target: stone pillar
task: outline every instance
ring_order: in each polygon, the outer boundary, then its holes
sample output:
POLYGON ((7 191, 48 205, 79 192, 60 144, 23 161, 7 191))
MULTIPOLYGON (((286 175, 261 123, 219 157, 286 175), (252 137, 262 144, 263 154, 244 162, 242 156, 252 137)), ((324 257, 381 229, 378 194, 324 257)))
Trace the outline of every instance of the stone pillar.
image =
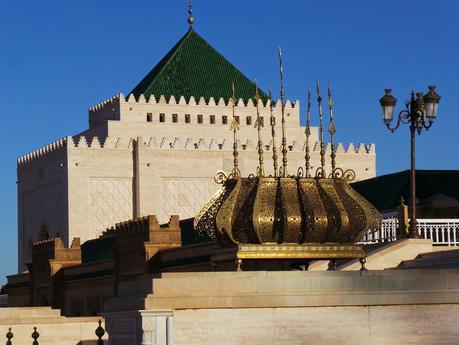
POLYGON ((118 312, 110 312, 102 314, 105 319, 106 327, 109 337, 109 345, 173 345, 173 312, 170 310, 138 310, 140 311, 118 312))

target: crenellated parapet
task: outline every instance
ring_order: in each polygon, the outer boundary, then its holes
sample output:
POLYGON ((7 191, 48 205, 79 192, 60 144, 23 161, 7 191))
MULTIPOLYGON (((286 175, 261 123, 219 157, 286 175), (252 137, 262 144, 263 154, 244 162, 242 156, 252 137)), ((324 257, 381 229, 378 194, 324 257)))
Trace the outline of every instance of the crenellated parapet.
MULTIPOLYGON (((126 96, 121 93, 108 99, 89 108, 89 113, 95 113, 114 106, 122 104, 133 105, 145 104, 164 105, 177 105, 198 106, 221 107, 227 107, 231 106, 229 99, 220 98, 218 99, 201 97, 198 99, 192 96, 187 99, 183 96, 179 97, 162 95, 158 96, 152 95, 146 97, 142 94, 137 98, 133 93, 126 96)), ((236 107, 241 108, 255 108, 255 104, 251 98, 246 101, 242 99, 238 99, 236 103, 236 107)), ((297 107, 299 103, 298 100, 293 101, 289 100, 286 100, 285 109, 292 109, 297 107)), ((269 109, 271 100, 267 99, 264 102, 260 100, 260 107, 269 109)), ((281 108, 281 100, 276 100, 273 104, 273 108, 281 108)))
MULTIPOLYGON (((88 138, 82 136, 73 138, 69 147, 89 149, 125 149, 132 148, 134 140, 136 140, 140 148, 147 149, 186 150, 232 150, 232 143, 225 138, 207 138, 187 137, 183 138, 177 137, 140 137, 136 139, 129 138, 113 137, 107 137, 103 141, 96 137, 88 138)), ((335 148, 335 152, 339 154, 375 154, 375 144, 368 144, 360 143, 358 146, 353 143, 346 144, 338 143, 335 148)), ((256 140, 248 139, 239 139, 238 145, 242 151, 257 150, 257 144, 256 140)), ((287 141, 287 146, 290 151, 304 151, 306 146, 306 142, 293 139, 287 141)), ((311 150, 319 152, 321 147, 317 141, 312 144, 311 150)), ((263 143, 264 148, 267 152, 271 149, 272 141, 263 143)), ((331 152, 331 146, 329 142, 326 145, 326 152, 331 152)))
POLYGON ((96 112, 101 111, 99 110, 109 107, 107 106, 112 106, 116 104, 119 104, 122 99, 124 102, 124 95, 122 94, 118 94, 116 95, 111 97, 89 108, 89 112, 96 112))
POLYGON ((31 305, 39 305, 48 304, 53 306, 55 301, 55 296, 53 284, 53 277, 63 268, 81 264, 81 253, 80 238, 74 238, 70 246, 67 248, 60 236, 48 239, 34 242, 32 246, 32 261, 27 265, 30 273, 30 288, 35 291, 40 290, 40 295, 34 293, 31 297, 31 305))
POLYGON ((67 147, 67 141, 69 137, 67 137, 55 141, 49 144, 20 157, 17 160, 17 165, 20 166, 42 157, 45 156, 50 153, 53 152, 64 149, 67 147))
POLYGON ((45 257, 48 259, 80 259, 81 257, 80 238, 74 238, 70 246, 66 247, 63 241, 60 237, 55 237, 49 239, 37 241, 33 243, 32 248, 32 253, 33 257, 40 256, 45 257))
MULTIPOLYGON (((223 98, 216 99, 212 97, 208 98, 196 98, 192 96, 188 98, 163 95, 158 96, 152 95, 146 96, 142 94, 138 96, 119 94, 89 108, 89 124, 90 130, 100 130, 107 127, 110 121, 126 123, 153 123, 157 124, 186 123, 193 125, 209 124, 227 127, 227 120, 223 121, 221 117, 230 115, 228 112, 232 106, 232 102, 223 98), (190 121, 185 119, 185 114, 194 118, 190 121), (178 117, 174 123, 171 119, 172 114, 178 117), (199 115, 204 117, 199 122, 195 118, 199 115), (214 117, 211 123, 209 117, 212 113, 214 117), (160 114, 165 118, 159 119, 160 114)), ((287 123, 290 127, 299 126, 299 101, 286 100, 285 105, 288 114, 287 123)), ((241 98, 235 101, 236 112, 240 112, 240 116, 254 116, 256 106, 253 100, 241 98)), ((270 99, 259 102, 259 110, 267 116, 270 109, 270 99)), ((272 105, 273 112, 280 115, 282 106, 280 100, 275 100, 272 105)), ((240 125, 246 125, 245 121, 240 125)))
POLYGON ((148 272, 148 261, 159 251, 163 249, 173 248, 181 246, 181 232, 179 222, 179 217, 175 215, 171 216, 168 224, 160 225, 156 216, 151 215, 119 223, 113 227, 106 230, 101 237, 114 235, 116 237, 115 244, 115 262, 118 280, 125 276, 132 276, 138 274, 142 274, 148 272))
POLYGON ((119 238, 127 237, 130 238, 140 237, 142 241, 147 241, 153 243, 161 243, 161 238, 160 234, 166 233, 176 235, 172 242, 180 242, 180 235, 179 216, 175 215, 171 216, 167 224, 160 225, 155 215, 150 215, 126 221, 115 224, 115 226, 110 228, 103 232, 102 236, 115 235, 119 238))
MULTIPOLYGON (((151 150, 157 149, 164 150, 182 150, 227 151, 232 150, 232 143, 225 138, 169 137, 141 137, 136 139, 119 137, 109 137, 103 138, 95 137, 77 136, 73 137, 67 136, 21 157, 17 161, 18 166, 21 166, 52 153, 64 149, 92 149, 96 150, 103 149, 132 149, 135 140, 139 140, 140 148, 151 150)), ((358 146, 353 143, 346 144, 338 143, 335 148, 335 151, 338 155, 375 154, 375 144, 368 144, 360 143, 358 146)), ((238 145, 241 151, 255 151, 257 148, 257 142, 253 139, 238 140, 238 145)), ((288 150, 294 152, 305 151, 306 142, 292 139, 287 142, 288 150)), ((311 152, 320 152, 320 143, 316 141, 311 144, 311 152)), ((268 141, 263 144, 265 151, 270 151, 272 147, 272 142, 268 141)), ((330 143, 326 143, 326 152, 330 154, 331 148, 330 143)))
MULTIPOLYGON (((158 149, 193 150, 197 149, 212 150, 232 150, 232 144, 225 138, 205 138, 187 137, 183 138, 177 137, 140 137, 136 139, 119 137, 108 137, 102 140, 97 137, 88 138, 84 136, 68 137, 61 140, 64 144, 62 147, 68 148, 85 149, 131 149, 135 140, 141 148, 148 149, 158 149)), ((358 146, 353 143, 346 144, 342 143, 337 143, 335 150, 337 153, 348 154, 375 154, 375 144, 368 144, 360 143, 358 146)), ((23 163, 39 157, 55 150, 47 148, 43 148, 35 151, 18 159, 18 163, 23 163)), ((257 148, 257 144, 255 140, 245 139, 247 140, 238 140, 238 144, 243 151, 257 148)), ((305 151, 305 142, 299 142, 295 140, 290 140, 287 145, 291 151, 305 151)), ((315 141, 311 146, 311 151, 319 151, 320 147, 319 142, 315 141)), ((263 143, 267 152, 271 148, 272 141, 263 143)), ((326 152, 330 152, 331 148, 330 143, 326 143, 326 152)))

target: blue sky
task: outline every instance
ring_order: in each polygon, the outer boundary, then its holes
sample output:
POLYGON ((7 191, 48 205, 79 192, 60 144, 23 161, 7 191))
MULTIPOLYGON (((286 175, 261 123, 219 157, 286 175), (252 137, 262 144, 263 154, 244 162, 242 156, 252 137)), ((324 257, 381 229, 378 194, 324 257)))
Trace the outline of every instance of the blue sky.
MULTIPOLYGON (((442 96, 438 119, 430 131, 417 138, 417 168, 422 169, 459 169, 457 157, 458 115, 453 103, 459 92, 459 2, 440 0, 434 1, 308 1, 286 0, 255 1, 239 0, 228 1, 194 0, 195 30, 250 78, 256 78, 264 90, 271 86, 278 95, 277 46, 282 45, 287 98, 304 102, 307 88, 318 79, 325 85, 329 81, 333 87, 338 142, 376 143, 378 175, 409 168, 409 135, 406 127, 391 135, 382 124, 378 99, 382 96, 384 88, 392 87, 400 106, 411 90, 426 91, 429 84, 434 83, 442 96)), ((28 1, 0 0, 0 98, 2 121, 0 128, 1 167, 0 172, 1 257, 0 264, 0 283, 4 281, 4 275, 15 273, 17 252, 16 158, 61 137, 74 134, 86 128, 88 107, 120 92, 127 93, 186 32, 187 1, 171 1, 65 0, 28 1)))

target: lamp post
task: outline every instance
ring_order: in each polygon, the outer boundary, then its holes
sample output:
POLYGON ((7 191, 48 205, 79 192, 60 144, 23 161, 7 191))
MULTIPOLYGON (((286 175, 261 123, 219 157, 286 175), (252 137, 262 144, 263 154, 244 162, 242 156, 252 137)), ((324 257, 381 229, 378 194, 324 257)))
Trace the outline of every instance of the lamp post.
POLYGON ((410 208, 409 213, 410 217, 409 234, 409 238, 418 238, 416 215, 416 195, 415 172, 415 131, 420 135, 423 128, 427 130, 431 127, 437 115, 439 102, 441 97, 435 92, 435 86, 428 86, 429 90, 424 96, 422 92, 414 93, 412 91, 410 100, 405 101, 405 108, 399 112, 395 127, 391 127, 395 107, 397 100, 391 93, 392 89, 385 89, 385 94, 380 100, 383 116, 383 120, 387 128, 392 132, 398 129, 401 123, 408 124, 410 129, 411 149, 410 155, 411 159, 410 174, 410 208))

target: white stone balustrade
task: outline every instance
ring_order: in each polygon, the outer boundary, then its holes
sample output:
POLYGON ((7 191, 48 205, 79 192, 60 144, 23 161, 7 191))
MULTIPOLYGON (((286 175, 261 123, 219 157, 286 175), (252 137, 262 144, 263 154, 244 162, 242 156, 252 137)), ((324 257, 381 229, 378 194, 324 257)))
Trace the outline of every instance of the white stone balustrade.
MULTIPOLYGON (((431 239, 434 245, 455 246, 459 246, 459 219, 453 218, 455 219, 417 219, 417 224, 418 234, 425 239, 431 239)), ((386 218, 383 218, 381 228, 374 231, 371 231, 366 234, 359 243, 364 244, 368 244, 386 242, 391 242, 397 240, 398 217, 391 215, 386 218)))

